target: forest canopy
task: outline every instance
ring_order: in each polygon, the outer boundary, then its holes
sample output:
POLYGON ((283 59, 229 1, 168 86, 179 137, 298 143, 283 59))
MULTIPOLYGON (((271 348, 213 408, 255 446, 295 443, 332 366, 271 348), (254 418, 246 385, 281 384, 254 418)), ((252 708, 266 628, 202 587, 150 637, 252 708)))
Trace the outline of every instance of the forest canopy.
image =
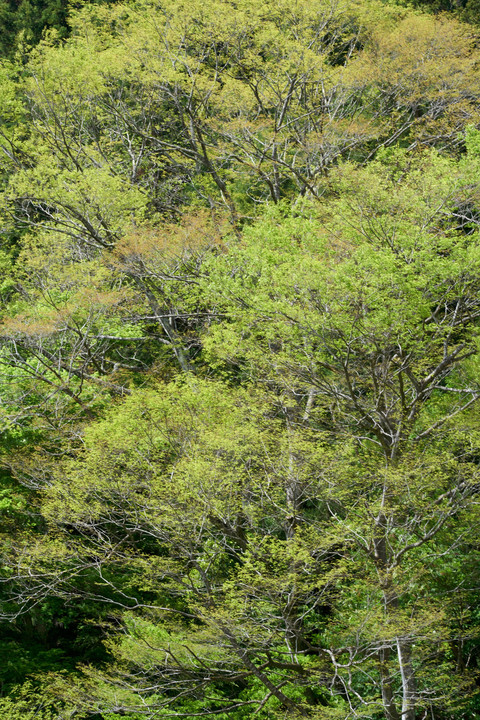
POLYGON ((1 614, 0 720, 151 720, 159 718, 369 720, 467 720, 480 717, 479 511, 480 463, 480 41, 476 0, 454 3, 305 0, 176 0, 58 4, 25 1, 0 6, 0 23, 6 27, 0 47, 0 298, 0 464, 1 614))

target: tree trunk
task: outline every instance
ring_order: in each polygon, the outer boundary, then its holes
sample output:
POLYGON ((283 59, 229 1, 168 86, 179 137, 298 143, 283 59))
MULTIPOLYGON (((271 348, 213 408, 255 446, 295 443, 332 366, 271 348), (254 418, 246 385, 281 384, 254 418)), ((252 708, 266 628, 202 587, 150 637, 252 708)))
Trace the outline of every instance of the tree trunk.
POLYGON ((416 683, 414 670, 412 665, 411 654, 411 640, 403 638, 397 638, 397 645, 398 661, 400 669, 402 684, 402 720, 415 720, 416 683))
POLYGON ((391 648, 387 646, 380 650, 378 655, 379 659, 379 664, 381 691, 382 699, 386 720, 401 720, 399 713, 393 699, 392 680, 391 674, 388 665, 391 655, 391 648))

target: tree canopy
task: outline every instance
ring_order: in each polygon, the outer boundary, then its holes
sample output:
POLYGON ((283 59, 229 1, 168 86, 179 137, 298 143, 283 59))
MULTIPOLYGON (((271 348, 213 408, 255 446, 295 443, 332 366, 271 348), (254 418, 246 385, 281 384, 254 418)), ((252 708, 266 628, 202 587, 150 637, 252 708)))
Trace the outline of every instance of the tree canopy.
POLYGON ((22 1, 0 67, 1 232, 0 403, 1 436, 0 517, 2 557, 0 646, 8 660, 0 674, 0 720, 101 720, 153 718, 463 720, 478 717, 479 604, 480 196, 479 40, 473 1, 423 12, 416 3, 234 0, 96 3, 28 5, 22 1))

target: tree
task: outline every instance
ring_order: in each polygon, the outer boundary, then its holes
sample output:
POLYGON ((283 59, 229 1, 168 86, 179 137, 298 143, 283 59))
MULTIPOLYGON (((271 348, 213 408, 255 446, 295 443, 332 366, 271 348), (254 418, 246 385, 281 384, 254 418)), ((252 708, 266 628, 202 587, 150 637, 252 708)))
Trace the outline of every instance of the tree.
MULTIPOLYGON (((3 140, 5 184, 3 212, 6 232, 12 236, 14 257, 25 242, 24 258, 32 254, 32 236, 44 255, 53 243, 58 263, 74 278, 89 264, 104 268, 100 291, 112 299, 111 284, 122 284, 117 313, 134 287, 138 301, 136 316, 156 318, 158 331, 152 341, 170 348, 182 370, 189 371, 198 348, 199 317, 210 318, 212 309, 193 300, 194 277, 200 272, 202 252, 189 255, 183 284, 177 275, 165 288, 166 275, 128 263, 128 271, 110 272, 107 257, 126 237, 141 237, 143 227, 178 219, 185 204, 200 203, 211 207, 211 224, 222 225, 216 207, 223 206, 240 234, 243 211, 256 213, 255 205, 301 192, 321 197, 321 179, 342 156, 368 158, 379 147, 393 142, 455 144, 463 122, 475 119, 476 81, 472 73, 476 56, 469 33, 455 22, 421 18, 386 9, 381 24, 375 3, 344 11, 330 4, 300 5, 295 12, 270 6, 254 10, 246 3, 236 8, 221 1, 205 11, 203 5, 165 6, 166 16, 147 4, 136 7, 89 6, 72 16, 73 38, 65 45, 44 41, 32 55, 26 77, 6 67, 1 81, 5 102, 3 140), (385 125, 384 117, 394 115, 394 126, 385 125), (439 62, 448 75, 438 76, 439 62)), ((80 302, 80 293, 71 295, 55 272, 40 279, 43 308, 26 312, 22 326, 22 303, 13 302, 4 337, 4 367, 21 367, 34 378, 69 396, 80 407, 84 381, 125 393, 105 377, 121 365, 139 368, 159 354, 120 348, 122 334, 100 327, 98 317, 115 314, 114 306, 95 305, 66 327, 59 317, 80 302), (50 333, 35 334, 35 312, 44 318, 50 333), (61 291, 63 302, 51 311, 47 308, 61 291)), ((18 286, 31 307, 40 293, 20 276, 18 286)), ((148 342, 153 333, 130 328, 127 339, 148 342)), ((30 276, 40 276, 27 258, 30 276)))
POLYGON ((290 213, 275 209, 211 264, 203 282, 206 292, 220 295, 227 321, 212 327, 207 345, 211 366, 250 383, 247 389, 195 379, 137 392, 85 433, 85 446, 52 471, 44 492, 43 512, 53 531, 27 553, 19 545, 14 574, 17 603, 27 605, 46 591, 70 598, 84 572, 96 570, 99 585, 86 591, 126 610, 119 641, 111 647, 117 661, 108 672, 87 671, 88 691, 78 691, 76 703, 92 712, 209 715, 238 711, 306 716, 414 718, 427 711, 444 718, 473 692, 474 665, 460 649, 474 631, 476 533, 478 476, 478 432, 464 411, 479 399, 477 339, 479 257, 475 231, 458 222, 459 208, 473 201, 472 179, 477 160, 470 156, 468 184, 463 181, 462 168, 429 152, 411 168, 409 154, 393 152, 365 170, 342 167, 329 179, 331 193, 320 213, 308 204, 290 213), (461 570, 456 563, 458 549, 466 562, 461 570))
MULTIPOLYGON (((478 667, 478 538, 476 533, 478 484, 479 148, 477 122, 477 53, 471 31, 458 23, 369 2, 345 8, 319 3, 173 3, 84 8, 72 15, 73 37, 61 46, 53 36, 40 44, 23 73, 6 64, 2 71, 3 268, 0 379, 6 512, 2 585, 6 617, 33 617, 41 604, 110 608, 108 659, 103 667, 83 668, 78 678, 38 677, 38 695, 67 716, 292 716, 418 720, 427 713, 444 720, 468 710, 478 667), (33 513, 36 527, 21 527, 24 512, 33 513)), ((19 713, 38 712, 34 692, 19 689, 19 713)))
POLYGON ((30 75, 21 88, 29 100, 30 125, 41 149, 19 146, 18 151, 29 152, 20 173, 14 165, 8 196, 16 223, 42 221, 58 231, 78 233, 94 246, 115 241, 116 228, 110 228, 110 214, 98 197, 99 182, 111 198, 121 193, 123 211, 135 212, 144 198, 148 210, 172 216, 180 206, 192 202, 228 209, 235 224, 243 214, 254 215, 257 204, 303 193, 317 194, 317 180, 342 158, 367 159, 380 147, 402 140, 406 144, 430 144, 452 148, 465 125, 477 121, 478 82, 475 72, 477 53, 470 29, 452 20, 422 17, 371 2, 345 9, 322 1, 298 4, 293 12, 287 4, 254 7, 246 0, 238 6, 222 0, 205 7, 204 3, 168 4, 160 11, 147 3, 134 6, 88 6, 71 17, 73 36, 64 47, 45 42, 35 51, 28 66, 30 75), (84 192, 66 198, 64 188, 73 184, 84 192))

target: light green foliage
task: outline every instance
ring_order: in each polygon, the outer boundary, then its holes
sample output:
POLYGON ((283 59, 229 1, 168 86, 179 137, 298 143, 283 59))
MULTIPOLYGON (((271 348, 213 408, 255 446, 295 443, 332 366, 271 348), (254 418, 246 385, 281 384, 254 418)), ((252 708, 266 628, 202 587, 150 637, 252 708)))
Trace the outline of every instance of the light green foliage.
MULTIPOLYGON (((445 310, 438 303, 453 304, 460 294, 466 310, 475 304, 477 290, 475 269, 480 261, 475 234, 459 234, 459 205, 475 202, 471 183, 473 161, 469 160, 469 175, 464 177, 448 160, 425 157, 422 165, 411 172, 394 157, 392 163, 372 165, 362 172, 346 165, 333 174, 328 187, 341 195, 339 200, 325 201, 316 222, 317 207, 307 204, 303 209, 297 205, 291 217, 284 221, 277 211, 246 233, 243 246, 233 247, 223 261, 215 260, 209 282, 223 288, 226 302, 233 298, 232 311, 240 323, 218 328, 218 334, 245 332, 241 351, 237 340, 215 342, 215 328, 208 346, 215 352, 254 357, 260 361, 268 342, 279 372, 283 363, 291 368, 296 355, 299 365, 299 376, 307 380, 342 372, 341 365, 353 346, 360 354, 391 352, 388 363, 392 370, 403 354, 422 371, 442 356, 445 337, 452 335, 452 329, 445 321, 445 310)), ((471 331, 452 343, 452 351, 465 340, 473 342, 471 331)), ((356 382, 361 382, 358 370, 353 370, 356 382)), ((370 372, 364 369, 367 384, 370 372)))
MULTIPOLYGON (((423 18, 371 2, 342 7, 323 2, 252 5, 249 1, 233 4, 224 0, 210 3, 168 3, 160 10, 148 3, 110 8, 86 7, 72 18, 73 36, 64 47, 45 42, 33 53, 25 86, 36 144, 30 147, 38 179, 49 175, 49 168, 85 173, 87 169, 103 170, 144 191, 153 208, 169 213, 178 205, 195 198, 204 204, 226 206, 234 219, 238 219, 234 199, 253 210, 255 203, 308 191, 316 195, 316 181, 341 157, 369 157, 377 146, 392 144, 401 136, 406 143, 431 142, 438 136, 443 144, 452 144, 465 123, 476 119, 474 98, 478 92, 470 36, 457 22, 423 18), (440 101, 445 109, 441 114, 436 107, 440 101)), ((32 189, 32 203, 54 201, 56 196, 42 197, 32 189)), ((25 183, 13 184, 12 192, 26 192, 25 183)), ((73 200, 61 211, 76 215, 73 200)), ((25 178, 32 177, 30 160, 25 178)))
MULTIPOLYGON (((359 716, 368 717, 372 707, 387 702, 377 687, 361 679, 367 673, 376 677, 386 696, 388 686, 404 696, 413 691, 390 678, 402 670, 415 685, 415 706, 443 706, 443 675, 452 660, 437 647, 439 636, 447 647, 451 636, 449 595, 456 583, 434 586, 433 579, 473 519, 469 502, 479 477, 476 464, 457 457, 466 450, 455 434, 428 432, 429 446, 409 435, 401 436, 394 453, 376 438, 360 408, 336 397, 336 419, 326 422, 321 393, 302 424, 295 403, 284 396, 253 394, 198 380, 134 395, 86 434, 86 455, 65 466, 46 495, 45 516, 65 527, 89 528, 88 557, 102 563, 107 583, 109 565, 120 562, 131 570, 130 601, 141 591, 160 593, 161 610, 152 613, 157 625, 125 619, 125 637, 114 651, 118 673, 141 672, 145 683, 156 686, 149 710, 167 707, 205 684, 206 669, 224 683, 246 663, 243 672, 264 684, 273 683, 277 699, 302 711, 305 701, 313 714, 319 698, 346 694, 359 716), (178 696, 169 697, 169 687, 178 672, 188 678, 178 696), (415 666, 392 654, 397 645, 410 657, 414 645, 415 666), (341 681, 342 692, 335 692, 325 677, 341 681), (439 662, 434 666, 427 659, 435 651, 439 662), (386 657, 381 661, 375 648, 380 646, 386 657), (354 428, 366 427, 362 438, 354 428), (428 586, 428 603, 422 596, 428 586)), ((462 674, 449 692, 450 703, 469 690, 470 676, 462 674)), ((212 711, 227 706, 228 699, 209 695, 207 707, 212 711)), ((438 423, 446 414, 442 406, 432 418, 438 423)), ((356 318, 345 316, 343 329, 356 318)), ((374 390, 364 385, 364 399, 374 390)))
MULTIPOLYGON (((21 684, 34 661, 29 654, 18 670, 19 687, 0 702, 0 717, 81 718, 281 718, 403 720, 467 718, 473 710, 478 669, 479 295, 480 158, 478 136, 478 50, 469 29, 448 17, 436 18, 372 1, 339 5, 328 2, 165 1, 161 7, 142 0, 126 5, 83 7, 72 14, 72 37, 62 45, 52 34, 39 44, 22 70, 5 65, 0 72, 3 166, 2 215, 0 361, 1 458, 6 470, 0 495, 3 613, 38 629, 38 671, 52 669, 21 684), (86 652, 95 625, 105 649, 86 652), (65 651, 65 673, 56 671, 65 651)), ((18 620, 4 646, 16 649, 32 638, 18 620)))
POLYGON ((48 690, 32 682, 26 682, 21 686, 17 687, 12 696, 0 699, 0 716, 1 720, 59 720, 60 717, 64 718, 83 717, 77 713, 72 714, 67 711, 66 715, 61 708, 61 703, 56 703, 54 698, 49 694, 48 690))

